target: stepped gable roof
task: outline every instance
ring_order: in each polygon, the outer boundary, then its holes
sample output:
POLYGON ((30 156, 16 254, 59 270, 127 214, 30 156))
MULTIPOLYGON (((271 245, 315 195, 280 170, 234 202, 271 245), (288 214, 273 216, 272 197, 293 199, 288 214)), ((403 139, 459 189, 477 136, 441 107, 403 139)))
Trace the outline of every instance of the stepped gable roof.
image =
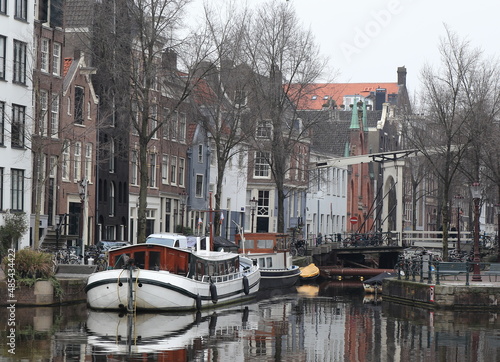
MULTIPOLYGON (((386 89, 386 95, 399 93, 399 87, 397 82, 387 82, 385 83, 318 83, 303 85, 299 85, 295 84, 291 85, 291 92, 297 92, 297 105, 297 109, 302 110, 321 110, 325 104, 334 100, 338 109, 343 103, 343 97, 358 95, 366 97, 371 94, 375 94, 377 89, 386 89)), ((345 109, 349 111, 349 105, 345 105, 345 109)))

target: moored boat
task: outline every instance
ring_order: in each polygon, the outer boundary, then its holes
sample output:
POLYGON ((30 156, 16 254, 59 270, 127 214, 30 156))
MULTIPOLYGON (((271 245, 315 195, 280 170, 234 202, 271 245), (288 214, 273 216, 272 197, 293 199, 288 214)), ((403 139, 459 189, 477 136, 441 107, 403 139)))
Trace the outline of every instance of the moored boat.
POLYGON ((376 276, 366 280, 363 283, 363 287, 365 292, 367 293, 371 293, 378 294, 382 293, 382 287, 383 281, 384 279, 397 276, 397 273, 393 272, 384 272, 376 276))
POLYGON ((199 310, 253 298, 259 289, 260 281, 260 269, 249 258, 233 253, 200 250, 199 243, 196 250, 189 248, 185 239, 165 238, 164 240, 150 239, 143 243, 111 250, 108 257, 110 269, 90 275, 85 289, 88 304, 91 308, 105 310, 126 310, 130 312, 138 310, 161 311, 199 310))
POLYGON ((310 264, 304 267, 300 267, 300 280, 305 282, 310 281, 317 279, 320 274, 320 271, 318 267, 313 263, 310 264))
POLYGON ((253 233, 244 235, 244 243, 241 243, 241 235, 236 236, 236 241, 240 244, 239 253, 253 260, 259 266, 261 275, 260 289, 277 288, 288 288, 294 285, 298 282, 300 275, 300 268, 296 265, 292 265, 292 257, 287 246, 287 235, 271 233, 253 233))

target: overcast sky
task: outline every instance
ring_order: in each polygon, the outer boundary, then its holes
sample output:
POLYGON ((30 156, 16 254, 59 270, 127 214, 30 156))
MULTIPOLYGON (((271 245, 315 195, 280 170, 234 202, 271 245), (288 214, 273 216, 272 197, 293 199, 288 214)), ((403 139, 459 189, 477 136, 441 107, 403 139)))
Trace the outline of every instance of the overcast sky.
MULTIPOLYGON (((468 39, 474 47, 481 48, 488 57, 500 57, 500 51, 500 2, 493 0, 360 0, 356 1, 342 0, 287 0, 295 9, 304 26, 310 27, 323 54, 329 57, 331 67, 339 72, 336 82, 395 82, 397 78, 396 70, 400 66, 407 66, 407 84, 411 92, 418 90, 420 85, 419 76, 421 70, 425 63, 439 66, 440 60, 438 50, 439 39, 446 36, 444 23, 462 39, 468 39)), ((265 0, 246 0, 249 4, 258 6, 266 2, 265 0)), ((213 3, 223 3, 223 0, 204 0, 213 3)), ((203 0, 194 0, 194 6, 202 4, 203 0)))

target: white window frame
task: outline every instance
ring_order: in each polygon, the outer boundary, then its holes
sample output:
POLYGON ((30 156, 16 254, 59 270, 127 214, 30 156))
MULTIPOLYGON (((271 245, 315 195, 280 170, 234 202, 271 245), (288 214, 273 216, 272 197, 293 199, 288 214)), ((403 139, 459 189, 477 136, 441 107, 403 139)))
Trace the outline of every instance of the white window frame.
POLYGON ((90 142, 85 145, 85 179, 91 182, 92 178, 92 150, 93 146, 90 142))
POLYGON ((270 156, 269 152, 266 152, 256 151, 254 155, 254 178, 269 179, 270 179, 270 168, 269 164, 266 160, 266 158, 270 156))
POLYGON ((184 182, 185 176, 184 178, 185 166, 185 159, 183 158, 179 158, 178 161, 178 176, 177 183, 178 181, 178 186, 184 186, 184 182))
POLYGON ((73 171, 74 181, 77 182, 81 180, 81 142, 76 142, 75 141, 73 153, 74 151, 73 171))
POLYGON ((168 184, 169 166, 168 159, 169 161, 169 156, 165 154, 163 154, 162 157, 162 171, 161 169, 162 177, 162 184, 168 184))
POLYGON ((172 185, 176 185, 177 181, 176 176, 177 178, 177 157, 175 156, 171 156, 170 159, 170 165, 171 169, 170 176, 170 182, 172 185))
POLYGON ((48 134, 48 103, 49 103, 48 99, 49 95, 47 90, 41 89, 40 92, 40 122, 40 127, 39 132, 41 137, 49 135, 48 134))
POLYGON ((45 73, 49 73, 50 46, 50 40, 47 38, 41 38, 40 52, 41 56, 40 61, 40 70, 45 73))
POLYGON ((51 137, 54 138, 58 138, 59 128, 59 96, 57 93, 53 93, 51 97, 51 105, 50 103, 51 110, 51 123, 50 127, 51 137))
POLYGON ((59 42, 54 42, 53 44, 52 65, 52 74, 58 76, 60 76, 61 70, 61 52, 62 46, 59 42))
POLYGON ((70 158, 71 146, 69 142, 70 141, 65 140, 63 145, 62 156, 62 164, 61 162, 62 170, 62 180, 67 181, 69 181, 70 175, 70 158))

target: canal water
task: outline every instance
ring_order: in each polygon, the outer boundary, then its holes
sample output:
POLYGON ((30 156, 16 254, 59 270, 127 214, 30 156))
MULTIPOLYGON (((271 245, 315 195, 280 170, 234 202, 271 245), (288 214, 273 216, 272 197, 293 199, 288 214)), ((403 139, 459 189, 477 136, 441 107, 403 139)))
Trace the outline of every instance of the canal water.
POLYGON ((255 300, 245 304, 217 309, 201 313, 121 315, 115 312, 89 311, 84 304, 47 308, 16 308, 15 313, 16 329, 14 351, 9 344, 9 311, 3 306, 0 314, 1 332, 0 361, 234 361, 375 361, 500 361, 500 323, 498 314, 489 312, 465 312, 435 311, 385 302, 379 297, 365 295, 359 282, 325 282, 317 285, 302 285, 285 290, 262 291, 255 300))

